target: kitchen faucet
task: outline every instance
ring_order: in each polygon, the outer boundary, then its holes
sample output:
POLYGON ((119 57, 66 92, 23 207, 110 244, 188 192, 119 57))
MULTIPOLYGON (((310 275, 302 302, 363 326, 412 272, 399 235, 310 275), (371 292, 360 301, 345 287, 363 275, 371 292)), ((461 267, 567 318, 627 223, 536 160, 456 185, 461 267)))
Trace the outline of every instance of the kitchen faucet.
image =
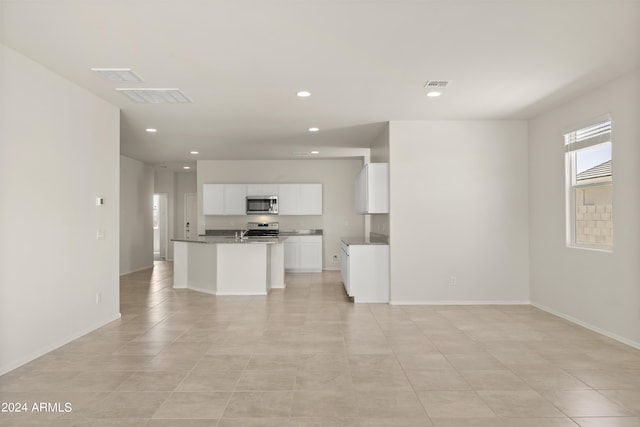
POLYGON ((244 239, 247 238, 246 235, 247 234, 249 230, 248 229, 246 230, 240 231, 240 239, 244 239))

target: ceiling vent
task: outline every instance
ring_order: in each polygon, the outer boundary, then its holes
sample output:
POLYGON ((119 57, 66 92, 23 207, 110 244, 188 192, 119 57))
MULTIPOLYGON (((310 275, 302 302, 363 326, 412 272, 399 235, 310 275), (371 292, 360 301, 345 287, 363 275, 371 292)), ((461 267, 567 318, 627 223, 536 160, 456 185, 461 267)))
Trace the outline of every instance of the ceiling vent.
POLYGON ((101 77, 106 80, 110 82, 116 83, 127 82, 143 82, 142 78, 138 75, 130 68, 92 68, 91 70, 97 73, 101 77))
POLYGON ((129 98, 136 103, 148 103, 152 104, 169 103, 173 104, 180 103, 190 103, 192 102, 183 92, 176 88, 141 88, 137 89, 133 88, 118 88, 116 90, 129 98))
POLYGON ((450 81, 442 80, 428 80, 424 86, 425 90, 426 89, 447 88, 450 83, 450 81))

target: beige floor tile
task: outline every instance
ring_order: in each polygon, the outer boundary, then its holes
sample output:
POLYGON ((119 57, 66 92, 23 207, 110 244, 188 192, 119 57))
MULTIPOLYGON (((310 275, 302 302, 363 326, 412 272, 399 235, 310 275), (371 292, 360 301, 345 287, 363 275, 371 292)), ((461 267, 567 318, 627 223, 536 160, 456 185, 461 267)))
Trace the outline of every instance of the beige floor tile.
POLYGON ((371 419, 365 418, 361 419, 362 426, 371 427, 432 427, 433 424, 429 418, 422 417, 420 418, 412 418, 396 417, 394 418, 375 418, 371 419))
POLYGON ((295 378, 295 390, 350 390, 354 389, 354 386, 350 372, 346 371, 337 371, 326 370, 322 371, 299 371, 295 378))
MULTIPOLYGON (((393 306, 381 304, 354 304, 346 299, 339 272, 287 275, 287 290, 273 290, 267 297, 217 297, 192 291, 172 289, 172 263, 159 262, 154 269, 121 276, 121 318, 0 378, 0 401, 20 400, 73 402, 73 412, 64 414, 39 414, 28 419, 31 425, 141 426, 228 426, 361 426, 379 427, 432 426, 431 415, 435 426, 564 427, 574 424, 566 415, 575 415, 582 425, 636 425, 640 412, 640 352, 530 306, 393 306), (567 413, 560 414, 552 403, 567 413)), ((19 418, 0 415, 0 425, 15 425, 19 418)))
POLYGON ((506 369, 506 367, 493 356, 485 352, 476 352, 478 353, 460 354, 446 354, 447 361, 457 369, 462 370, 495 370, 506 369))
POLYGON ((422 391, 417 393, 428 415, 431 419, 438 418, 472 418, 495 417, 496 415, 486 403, 473 391, 422 391))
POLYGON ((236 386, 236 391, 274 391, 293 390, 296 382, 296 372, 294 368, 289 370, 245 371, 241 375, 236 386))
POLYGON ((153 418, 201 419, 220 419, 232 393, 222 392, 173 392, 157 410, 153 415, 153 418))
POLYGON ((268 392, 234 392, 223 414, 223 418, 271 418, 275 417, 280 418, 290 416, 292 403, 292 398, 293 392, 289 391, 272 391, 268 392))
POLYGON ((448 369, 444 370, 430 370, 424 371, 406 370, 405 373, 414 390, 419 391, 433 390, 437 391, 472 390, 470 385, 455 369, 448 369))
POLYGON ((179 383, 183 380, 186 375, 186 371, 137 371, 130 374, 117 388, 118 391, 171 391, 175 390, 179 383))
POLYGON ((530 417, 532 418, 555 417, 563 418, 567 416, 561 412, 548 401, 544 399, 541 395, 532 390, 511 390, 509 391, 478 391, 479 395, 496 414, 501 417, 530 417))
POLYGON ((231 392, 235 390, 242 373, 239 371, 219 371, 199 370, 195 369, 188 373, 175 389, 177 391, 188 391, 192 392, 201 391, 199 392, 207 391, 211 392, 216 391, 226 391, 231 392))
POLYGON ((415 352, 408 353, 395 351, 396 356, 403 369, 408 370, 440 370, 453 369, 453 366, 448 361, 445 356, 438 352, 415 352))
POLYGON ((351 391, 295 391, 293 397, 293 403, 291 413, 291 417, 325 417, 346 418, 358 416, 358 407, 356 394, 351 391))
POLYGON ((640 389, 640 370, 567 370, 570 374, 595 389, 602 390, 608 389, 612 390, 629 389, 640 389))
POLYGON ((620 405, 634 413, 635 415, 640 416, 640 387, 639 389, 629 390, 599 390, 600 393, 610 400, 620 405))
POLYGON ((357 400, 358 410, 360 417, 369 418, 409 418, 414 419, 427 417, 425 410, 420 401, 414 392, 395 392, 373 391, 362 391, 356 394, 357 400))
POLYGON ((570 417, 597 417, 632 416, 631 412, 618 405, 596 391, 592 390, 567 390, 563 391, 557 390, 551 391, 543 392, 544 397, 570 417))
POLYGON ((569 418, 469 418, 465 419, 457 418, 433 418, 434 427, 577 427, 577 424, 569 418))
POLYGON ((214 427, 218 425, 218 420, 214 419, 201 419, 197 420, 183 419, 152 419, 143 427, 214 427))
POLYGON ((594 417, 592 418, 572 418, 580 427, 640 427, 640 418, 634 417, 594 417))
POLYGON ((222 418, 215 427, 278 427, 289 426, 289 418, 236 418, 238 419, 230 418, 222 418))
POLYGON ((459 370, 460 374, 471 386, 474 390, 528 390, 530 389, 529 385, 512 372, 508 370, 459 370))
POLYGON ((171 394, 167 392, 112 392, 102 399, 96 401, 90 411, 91 415, 96 418, 150 418, 156 411, 171 394))

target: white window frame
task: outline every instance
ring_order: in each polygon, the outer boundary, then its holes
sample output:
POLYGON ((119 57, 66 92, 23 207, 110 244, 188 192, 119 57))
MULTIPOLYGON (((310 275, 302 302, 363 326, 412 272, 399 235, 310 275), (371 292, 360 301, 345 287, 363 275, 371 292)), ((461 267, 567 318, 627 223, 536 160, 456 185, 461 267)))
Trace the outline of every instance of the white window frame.
POLYGON ((570 248, 585 249, 606 252, 613 252, 613 243, 609 245, 577 243, 576 238, 576 205, 575 194, 577 189, 594 188, 604 186, 610 186, 612 194, 612 206, 613 204, 613 168, 611 178, 605 181, 579 184, 576 181, 576 157, 577 152, 583 149, 606 143, 610 143, 613 157, 613 124, 610 115, 604 115, 587 123, 563 132, 563 138, 565 146, 565 174, 566 224, 566 246, 570 248), (600 133, 593 136, 576 140, 575 133, 597 125, 605 123, 609 121, 609 128, 608 132, 600 133))

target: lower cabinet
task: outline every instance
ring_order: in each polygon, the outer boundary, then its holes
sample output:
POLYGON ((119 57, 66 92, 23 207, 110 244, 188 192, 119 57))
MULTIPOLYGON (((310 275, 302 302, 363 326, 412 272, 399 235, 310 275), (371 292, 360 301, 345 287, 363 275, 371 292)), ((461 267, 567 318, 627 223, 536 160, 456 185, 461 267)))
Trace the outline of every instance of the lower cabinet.
POLYGON ((284 243, 284 262, 286 271, 295 272, 322 272, 322 263, 323 251, 322 236, 288 236, 284 243))
POLYGON ((341 248, 341 272, 346 294, 354 298, 354 303, 389 303, 389 245, 347 245, 342 241, 341 248))

